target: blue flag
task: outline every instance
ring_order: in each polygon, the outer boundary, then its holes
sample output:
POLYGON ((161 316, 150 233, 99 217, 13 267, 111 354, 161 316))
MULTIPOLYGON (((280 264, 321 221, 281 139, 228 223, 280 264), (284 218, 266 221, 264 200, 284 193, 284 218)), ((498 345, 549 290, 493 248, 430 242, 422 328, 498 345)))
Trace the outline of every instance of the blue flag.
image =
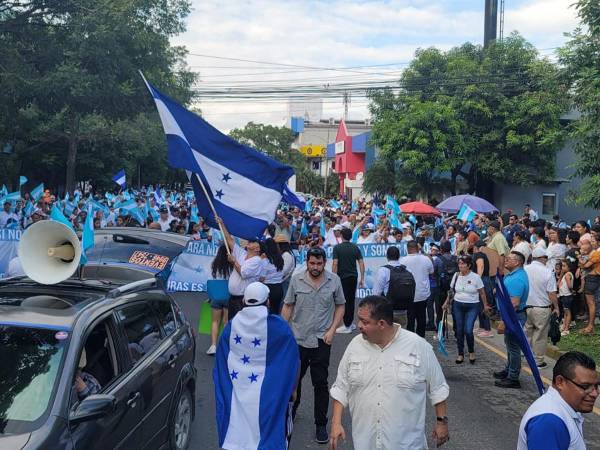
POLYGON ((113 174, 112 180, 117 184, 123 189, 125 188, 126 184, 126 174, 124 169, 119 170, 114 176, 113 174))
POLYGON ((16 202, 21 199, 21 196, 20 191, 14 191, 16 192, 9 193, 5 196, 4 201, 5 202, 7 201, 16 202))
POLYGON ((0 190, 0 198, 5 197, 3 196, 7 195, 8 191, 5 185, 3 184, 1 189, 0 190))
MULTIPOLYGON (((151 216, 153 221, 157 221, 159 219, 159 215, 157 211, 151 206, 150 199, 147 199, 146 202, 147 209, 151 216)), ((193 216, 194 211, 192 207, 192 215, 191 220, 194 221, 194 214, 193 216)), ((196 214, 196 218, 197 220, 197 216, 196 214)))
POLYGON ((94 246, 94 224, 93 226, 94 219, 94 215, 92 205, 89 204, 86 219, 83 229, 81 242, 82 246, 82 250, 81 254, 80 265, 85 265, 88 261, 87 255, 87 251, 94 246))
POLYGON ((57 204, 54 204, 51 210, 50 217, 51 220, 54 220, 59 222, 65 225, 74 231, 74 229, 73 225, 64 215, 62 211, 58 208, 57 204))
POLYGON ((388 195, 386 197, 386 210, 390 210, 396 215, 401 213, 401 211, 398 203, 392 196, 388 195))
POLYGON ((305 212, 310 213, 312 210, 312 199, 310 199, 306 202, 304 210, 305 212))
POLYGON ((358 205, 356 201, 352 201, 351 206, 351 212, 356 212, 358 209, 358 205))
POLYGON ((20 176, 19 179, 19 186, 21 186, 27 183, 28 179, 26 176, 20 176))
POLYGON ((341 208, 341 207, 340 203, 336 200, 335 199, 331 199, 329 203, 332 208, 337 209, 341 208))
POLYGON ((169 165, 175 168, 182 168, 192 173, 191 180, 200 213, 205 219, 208 225, 214 228, 219 227, 209 203, 209 199, 232 235, 248 239, 256 238, 262 236, 267 226, 273 221, 287 181, 294 173, 293 169, 276 161, 262 153, 238 142, 220 132, 199 116, 189 111, 147 83, 149 89, 155 101, 167 139, 169 165), (210 199, 203 193, 201 182, 207 190, 210 199))
POLYGON ((225 327, 218 343, 213 372, 215 391, 216 417, 220 448, 251 449, 286 449, 286 413, 291 395, 295 387, 299 363, 299 352, 294 336, 288 324, 278 315, 269 314, 265 306, 244 307, 225 327))
POLYGON ((36 202, 41 198, 44 192, 44 183, 41 183, 33 189, 31 190, 30 195, 36 202))
POLYGON ((26 218, 30 217, 34 210, 35 209, 34 206, 31 201, 27 201, 25 205, 23 211, 26 218))
POLYGON ((305 219, 303 219, 300 232, 301 236, 307 236, 308 234, 308 229, 307 224, 305 219))
MULTIPOLYGON (((439 321, 437 332, 438 349, 440 353, 447 357, 449 356, 445 345, 445 339, 444 332, 445 320, 443 319, 439 321)), ((447 313, 446 310, 445 312, 444 310, 444 317, 447 313)))
POLYGON ((359 236, 360 236, 361 228, 360 226, 356 226, 352 234, 352 238, 351 242, 353 243, 357 243, 359 236))
POLYGON ((539 392, 541 396, 545 390, 534 356, 522 326, 519 321, 507 290, 504 284, 502 276, 498 270, 496 278, 496 298, 502 319, 506 327, 505 333, 509 333, 513 336, 517 338, 520 347, 526 359, 531 370, 539 392))
POLYGON ((326 238, 327 230, 326 232, 325 221, 323 217, 320 220, 320 234, 323 238, 324 239, 326 238))
POLYGON ((282 201, 290 205, 298 207, 300 210, 304 210, 306 204, 306 200, 301 196, 296 193, 286 185, 283 191, 282 201))

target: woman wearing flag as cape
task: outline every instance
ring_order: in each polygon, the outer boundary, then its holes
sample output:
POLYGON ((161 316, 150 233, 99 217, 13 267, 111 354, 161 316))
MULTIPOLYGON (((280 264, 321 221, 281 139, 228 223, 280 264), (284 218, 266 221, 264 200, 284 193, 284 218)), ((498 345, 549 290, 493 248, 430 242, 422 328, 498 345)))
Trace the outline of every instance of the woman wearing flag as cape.
POLYGON ((213 376, 215 388, 216 415, 219 438, 219 446, 225 449, 239 449, 276 450, 287 449, 292 429, 290 400, 295 389, 298 376, 299 360, 298 346, 289 325, 278 315, 269 314, 268 307, 269 288, 260 282, 254 282, 247 286, 244 292, 244 307, 225 327, 217 347, 216 360, 213 376))

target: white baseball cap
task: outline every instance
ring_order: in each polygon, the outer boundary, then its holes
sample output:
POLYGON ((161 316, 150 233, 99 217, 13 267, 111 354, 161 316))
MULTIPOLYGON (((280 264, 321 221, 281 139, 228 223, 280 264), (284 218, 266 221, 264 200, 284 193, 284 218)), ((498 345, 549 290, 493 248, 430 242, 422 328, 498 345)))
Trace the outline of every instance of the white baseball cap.
POLYGON ((264 284, 260 282, 253 282, 247 286, 244 292, 244 298, 243 300, 246 305, 254 306, 258 305, 265 304, 269 296, 269 291, 268 287, 264 284))
POLYGON ((537 258, 548 257, 546 250, 543 249, 539 247, 537 247, 533 249, 532 254, 532 258, 537 258))
POLYGON ((338 224, 337 224, 333 227, 333 231, 341 231, 343 229, 342 225, 338 224))

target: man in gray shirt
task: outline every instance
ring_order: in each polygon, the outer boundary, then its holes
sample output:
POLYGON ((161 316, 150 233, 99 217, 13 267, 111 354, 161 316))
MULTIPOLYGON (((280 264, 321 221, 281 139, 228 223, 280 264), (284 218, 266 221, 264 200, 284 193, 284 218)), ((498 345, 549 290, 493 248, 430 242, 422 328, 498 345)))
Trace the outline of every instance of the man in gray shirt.
POLYGON ((321 247, 313 247, 306 253, 307 270, 293 275, 285 298, 281 316, 289 322, 299 347, 300 359, 300 371, 296 398, 293 413, 294 417, 301 400, 301 380, 310 366, 312 384, 314 389, 314 411, 316 430, 316 442, 327 443, 329 439, 326 426, 329 401, 328 382, 328 373, 331 345, 337 327, 343 318, 345 307, 345 300, 340 278, 335 274, 325 270, 326 254, 321 247))

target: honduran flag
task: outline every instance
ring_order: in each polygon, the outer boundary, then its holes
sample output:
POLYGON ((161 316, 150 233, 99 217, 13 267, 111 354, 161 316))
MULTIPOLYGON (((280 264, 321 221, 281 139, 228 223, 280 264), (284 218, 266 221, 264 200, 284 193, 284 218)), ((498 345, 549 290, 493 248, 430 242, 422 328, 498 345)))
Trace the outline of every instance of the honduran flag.
POLYGON ((457 214, 457 219, 461 221, 470 222, 474 219, 477 214, 475 210, 474 210, 465 203, 463 203, 460 208, 457 214))
POLYGON ((123 189, 126 187, 126 174, 124 169, 119 170, 114 176, 113 174, 112 180, 117 184, 123 189))
POLYGON ((246 450, 254 449, 267 450, 280 450, 288 448, 286 438, 289 424, 286 420, 286 412, 296 382, 299 363, 298 347, 289 325, 278 315, 268 314, 267 306, 246 306, 226 325, 218 343, 213 378, 215 386, 216 416, 219 439, 219 446, 225 449, 246 450))

